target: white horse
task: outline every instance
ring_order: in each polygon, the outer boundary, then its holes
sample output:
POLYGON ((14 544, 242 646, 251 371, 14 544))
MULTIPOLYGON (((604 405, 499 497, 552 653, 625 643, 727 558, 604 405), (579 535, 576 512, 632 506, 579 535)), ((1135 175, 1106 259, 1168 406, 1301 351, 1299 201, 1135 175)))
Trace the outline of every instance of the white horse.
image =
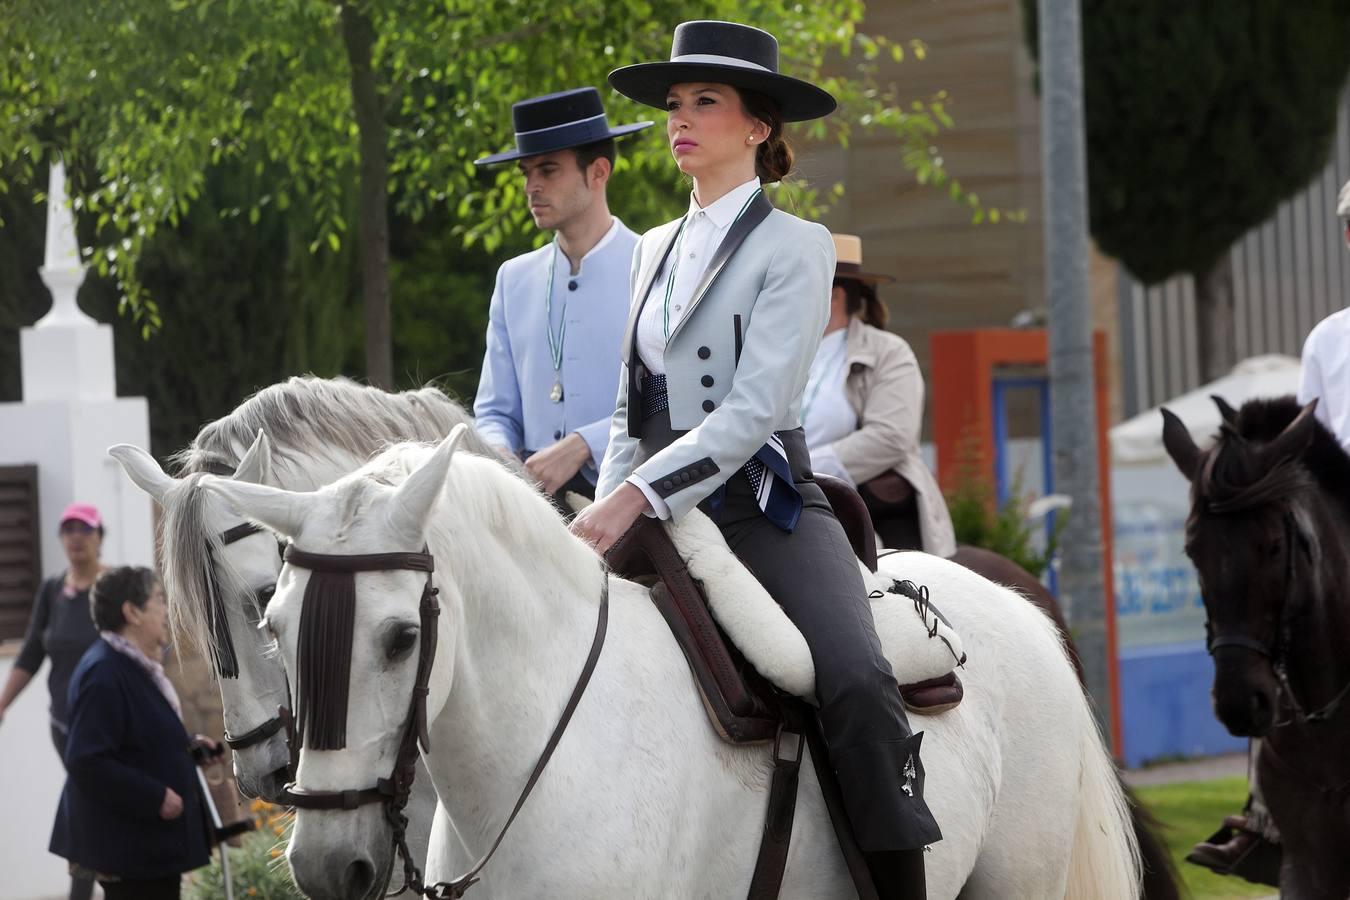
MULTIPOLYGON (((228 544, 221 538, 246 520, 218 496, 200 488, 202 475, 230 473, 231 479, 303 491, 314 489, 359 467, 387 445, 404 440, 437 440, 471 418, 459 404, 434 387, 394 394, 346 380, 297 377, 259 391, 229 414, 205 426, 189 446, 174 456, 183 477, 171 477, 143 450, 124 444, 110 451, 134 481, 164 509, 159 546, 175 633, 211 660, 223 651, 213 627, 213 602, 225 614, 221 623, 232 649, 234 675, 218 678, 226 735, 232 739, 236 783, 243 794, 273 800, 287 779, 288 751, 277 708, 290 706, 285 670, 256 625, 266 607, 281 568, 276 534, 240 529, 228 544)), ((412 843, 424 854, 436 804, 429 784, 422 785, 410 809, 412 843)), ((474 452, 493 453, 472 431, 466 446, 474 452)))
MULTIPOLYGON (((595 631, 603 586, 609 584, 609 634, 588 689, 539 783, 470 895, 485 898, 568 897, 604 898, 733 897, 746 893, 762 830, 770 763, 768 748, 723 744, 708 722, 681 652, 642 588, 608 575, 588 546, 573 538, 543 498, 492 460, 454 453, 458 431, 438 446, 396 446, 353 475, 309 494, 208 477, 203 483, 235 507, 312 553, 340 555, 430 550, 441 612, 427 707, 431 749, 422 756, 448 818, 475 860, 500 830, 576 682, 595 631)), ((970 655, 961 707, 926 721, 927 799, 945 834, 928 861, 929 897, 1131 900, 1138 896, 1138 862, 1125 803, 1087 703, 1051 625, 1025 600, 945 560, 908 553, 902 575, 927 586, 961 634, 970 655)), ((407 721, 418 658, 419 603, 427 576, 417 571, 378 571, 355 575, 354 625, 344 750, 301 750, 297 781, 305 792, 360 790, 389 775, 407 721)), ((297 883, 309 896, 324 898, 378 897, 394 861, 390 827, 378 804, 349 811, 300 810, 287 854, 297 883)), ((811 767, 804 766, 783 897, 854 897, 811 767)), ((285 565, 264 621, 293 677, 309 569, 285 565)), ((431 847, 427 882, 457 877, 447 846, 431 847)))

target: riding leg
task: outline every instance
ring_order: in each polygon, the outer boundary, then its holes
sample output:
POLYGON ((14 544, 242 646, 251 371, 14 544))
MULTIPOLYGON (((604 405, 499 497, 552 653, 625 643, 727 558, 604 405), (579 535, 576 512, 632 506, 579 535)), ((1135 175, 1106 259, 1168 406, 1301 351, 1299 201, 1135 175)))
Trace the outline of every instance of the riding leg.
POLYGON ((851 546, 818 486, 808 479, 796 482, 805 504, 799 522, 791 534, 780 530, 761 514, 744 474, 738 473, 728 483, 719 523, 730 547, 750 568, 805 636, 814 661, 820 722, 855 833, 883 896, 922 896, 916 889, 923 884, 923 846, 941 839, 940 831, 923 799, 924 771, 919 752, 922 736, 911 731, 894 675, 877 638, 866 590, 851 546))

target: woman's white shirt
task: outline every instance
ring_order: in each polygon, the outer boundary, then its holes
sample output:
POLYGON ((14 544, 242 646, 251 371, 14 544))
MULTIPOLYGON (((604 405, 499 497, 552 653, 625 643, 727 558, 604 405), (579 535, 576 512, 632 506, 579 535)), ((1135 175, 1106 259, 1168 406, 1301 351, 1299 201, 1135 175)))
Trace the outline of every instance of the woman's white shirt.
POLYGON ((683 230, 664 266, 660 277, 651 286, 649 297, 637 324, 636 340, 639 357, 649 373, 657 375, 665 374, 664 355, 669 333, 673 333, 688 311, 689 303, 713 256, 741 211, 761 185, 756 177, 738 186, 705 208, 699 206, 692 192, 683 230), (669 284, 672 270, 676 273, 674 284, 669 284), (669 292, 668 324, 666 298, 669 292))
MULTIPOLYGON (((700 206, 692 192, 683 230, 666 261, 659 279, 653 283, 637 324, 636 343, 639 358, 648 372, 655 375, 665 375, 664 357, 669 334, 674 332, 689 310, 689 303, 713 256, 742 210, 761 186, 757 177, 738 186, 705 208, 700 206), (675 277, 671 285, 672 270, 675 277)), ((670 519, 669 507, 644 479, 634 473, 626 481, 641 489, 657 518, 670 519)))
POLYGON ((848 328, 839 328, 823 337, 812 364, 808 381, 803 395, 802 420, 814 472, 841 478, 851 485, 853 481, 831 445, 858 429, 858 418, 849 401, 845 390, 848 328))

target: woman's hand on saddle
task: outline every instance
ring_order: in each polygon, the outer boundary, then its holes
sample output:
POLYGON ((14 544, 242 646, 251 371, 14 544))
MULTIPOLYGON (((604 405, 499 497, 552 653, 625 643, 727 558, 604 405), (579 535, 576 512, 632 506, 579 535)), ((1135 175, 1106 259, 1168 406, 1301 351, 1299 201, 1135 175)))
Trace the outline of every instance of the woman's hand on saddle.
POLYGON ((586 542, 602 557, 615 542, 629 529, 639 516, 650 510, 650 505, 641 490, 626 481, 610 494, 581 511, 572 522, 571 530, 574 535, 586 542))

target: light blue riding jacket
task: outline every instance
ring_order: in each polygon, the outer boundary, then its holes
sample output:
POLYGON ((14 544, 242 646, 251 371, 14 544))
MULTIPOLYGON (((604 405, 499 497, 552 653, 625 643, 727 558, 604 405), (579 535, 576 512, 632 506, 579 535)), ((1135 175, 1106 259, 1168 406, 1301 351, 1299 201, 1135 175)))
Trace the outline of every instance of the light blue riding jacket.
POLYGON ((486 349, 474 409, 478 431, 487 441, 519 453, 543 450, 571 432, 579 433, 591 450, 591 460, 581 471, 593 483, 605 454, 618 383, 617 363, 629 307, 629 274, 638 236, 616 218, 612 230, 583 258, 578 275, 571 275, 567 255, 557 252, 551 322, 545 318, 549 263, 553 258, 553 243, 507 261, 499 269, 490 306, 486 349), (566 325, 561 374, 565 399, 559 404, 549 400, 556 378, 549 346, 548 326, 557 334, 566 302, 566 325))

